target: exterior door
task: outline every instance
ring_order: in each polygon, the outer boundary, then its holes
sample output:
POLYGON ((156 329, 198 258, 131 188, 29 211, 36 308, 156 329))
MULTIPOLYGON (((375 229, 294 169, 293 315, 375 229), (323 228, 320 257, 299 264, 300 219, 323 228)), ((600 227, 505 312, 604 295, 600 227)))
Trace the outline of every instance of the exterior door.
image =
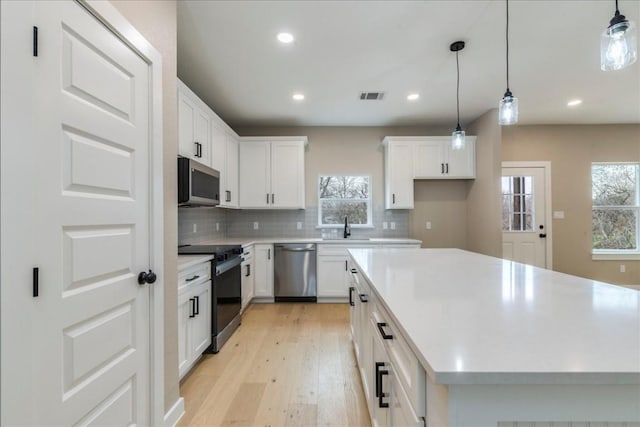
POLYGON ((149 65, 127 45, 76 2, 36 2, 36 21, 39 27, 40 47, 34 67, 37 158, 20 160, 37 162, 39 173, 32 179, 38 195, 35 205, 40 214, 36 227, 39 238, 36 263, 40 272, 40 295, 34 299, 33 346, 34 396, 33 411, 34 425, 149 425, 149 285, 139 286, 136 276, 150 265, 149 232, 150 221, 149 200, 150 147, 149 120, 149 65))
POLYGON ((545 171, 544 167, 503 167, 501 184, 502 194, 503 258, 539 267, 545 268, 547 263, 546 254, 546 236, 547 232, 545 221, 546 214, 545 171))

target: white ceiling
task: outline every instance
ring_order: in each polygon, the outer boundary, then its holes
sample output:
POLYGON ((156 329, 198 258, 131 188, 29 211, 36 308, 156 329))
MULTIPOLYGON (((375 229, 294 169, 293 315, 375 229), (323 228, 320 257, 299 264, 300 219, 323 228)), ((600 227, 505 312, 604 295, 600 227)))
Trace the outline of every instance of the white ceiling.
MULTIPOLYGON (((295 126, 304 125, 362 126, 367 125, 455 125, 455 54, 449 51, 449 43, 462 39, 468 45, 460 54, 461 80, 460 108, 463 127, 488 110, 496 107, 505 90, 505 4, 504 0, 432 1, 194 1, 178 1, 178 76, 232 126, 277 125, 295 126), (384 101, 359 101, 360 91, 385 91, 384 101), (283 45, 276 40, 276 33, 289 31, 297 38, 292 45, 283 45), (293 92, 303 92, 307 98, 301 102, 292 101, 293 92), (406 101, 406 95, 419 91, 421 98, 416 102, 406 101)), ((511 90, 520 100, 520 124, 609 123, 640 123, 640 61, 619 72, 602 72, 599 67, 599 36, 613 15, 614 0, 574 0, 570 1, 512 0, 510 4, 510 40, 511 90), (565 103, 574 98, 583 99, 583 105, 569 109, 565 103)), ((621 0, 620 11, 638 25, 640 17, 640 0, 621 0)))

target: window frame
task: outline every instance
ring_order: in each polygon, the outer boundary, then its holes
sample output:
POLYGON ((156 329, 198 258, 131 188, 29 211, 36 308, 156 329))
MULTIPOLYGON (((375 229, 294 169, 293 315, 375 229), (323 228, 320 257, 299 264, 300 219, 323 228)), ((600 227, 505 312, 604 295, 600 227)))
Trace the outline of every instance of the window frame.
POLYGON ((373 223, 373 199, 372 176, 369 174, 357 174, 353 173, 347 174, 339 174, 335 173, 331 174, 323 173, 325 174, 319 174, 316 184, 316 188, 318 204, 318 211, 317 224, 316 228, 323 229, 343 228, 345 224, 322 224, 322 200, 347 201, 365 201, 367 204, 367 224, 355 224, 349 223, 350 228, 374 228, 373 223), (367 177, 369 190, 367 199, 353 199, 331 198, 321 198, 319 186, 320 186, 321 178, 329 176, 336 177, 367 177))
POLYGON ((591 246, 592 260, 640 260, 640 162, 591 162, 590 172, 591 184, 591 190, 593 193, 593 166, 600 165, 604 166, 627 165, 631 165, 636 167, 635 187, 635 205, 594 205, 592 197, 591 204, 591 226, 592 230, 591 241, 591 246), (593 216, 594 210, 609 210, 607 209, 618 210, 626 210, 635 211, 636 223, 636 249, 595 249, 593 246, 593 216))

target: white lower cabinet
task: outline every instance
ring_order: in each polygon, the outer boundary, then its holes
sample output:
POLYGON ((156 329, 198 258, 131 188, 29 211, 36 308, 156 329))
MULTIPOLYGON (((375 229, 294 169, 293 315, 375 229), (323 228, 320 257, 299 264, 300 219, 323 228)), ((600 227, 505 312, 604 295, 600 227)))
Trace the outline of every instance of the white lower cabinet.
POLYGON ((355 352, 372 423, 374 427, 391 426, 425 426, 426 406, 426 373, 396 325, 378 300, 371 286, 355 267, 350 272, 350 280, 353 304, 351 308, 351 328, 355 352))
POLYGON ((254 285, 254 297, 266 301, 273 301, 274 295, 273 280, 274 282, 274 253, 272 244, 254 244, 254 264, 255 268, 254 285))
POLYGON ((200 357, 205 349, 211 344, 211 277, 210 262, 206 262, 179 272, 178 297, 178 354, 179 376, 183 377, 200 357))
POLYGON ((319 302, 325 301, 329 302, 342 301, 346 301, 349 296, 350 277, 349 270, 349 259, 348 248, 372 248, 378 245, 353 245, 345 246, 342 244, 326 244, 317 246, 317 294, 319 302))
POLYGON ((250 303, 254 295, 254 291, 255 273, 253 255, 254 250, 253 246, 246 246, 243 250, 241 269, 242 271, 242 279, 241 283, 242 291, 242 297, 241 312, 243 312, 250 303))

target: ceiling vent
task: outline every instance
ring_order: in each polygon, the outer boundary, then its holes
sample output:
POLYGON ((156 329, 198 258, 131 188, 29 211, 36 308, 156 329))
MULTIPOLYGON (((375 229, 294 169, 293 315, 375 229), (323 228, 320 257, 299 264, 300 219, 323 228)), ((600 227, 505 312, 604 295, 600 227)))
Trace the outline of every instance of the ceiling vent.
POLYGON ((359 96, 360 100, 383 100, 384 96, 385 96, 385 92, 361 92, 359 96))

